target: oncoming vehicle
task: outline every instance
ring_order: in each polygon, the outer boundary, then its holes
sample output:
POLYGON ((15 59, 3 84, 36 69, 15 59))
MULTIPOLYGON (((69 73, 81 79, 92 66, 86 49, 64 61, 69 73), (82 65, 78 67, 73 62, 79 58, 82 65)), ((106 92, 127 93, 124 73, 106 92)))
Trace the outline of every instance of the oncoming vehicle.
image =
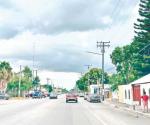
POLYGON ((74 93, 69 93, 67 94, 66 95, 66 103, 70 101, 75 101, 77 104, 78 100, 77 95, 74 93))
POLYGON ((8 94, 4 93, 0 93, 0 99, 8 100, 10 98, 8 94))

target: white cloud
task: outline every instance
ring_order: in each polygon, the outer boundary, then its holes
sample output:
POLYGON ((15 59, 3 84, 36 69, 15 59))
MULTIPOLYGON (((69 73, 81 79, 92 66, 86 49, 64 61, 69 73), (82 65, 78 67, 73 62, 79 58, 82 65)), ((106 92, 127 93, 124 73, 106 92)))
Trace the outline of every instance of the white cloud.
POLYGON ((105 16, 101 19, 102 21, 105 25, 110 25, 112 22, 112 20, 110 16, 105 16))
POLYGON ((10 61, 14 68, 18 70, 19 65, 29 65, 31 68, 33 64, 32 60, 33 56, 33 44, 35 44, 35 64, 38 69, 43 71, 40 74, 43 83, 46 78, 45 77, 53 76, 52 78, 56 80, 56 84, 61 82, 59 81, 65 81, 62 83, 70 88, 77 78, 78 74, 72 72, 82 72, 87 69, 83 66, 86 64, 91 64, 95 67, 96 66, 101 66, 101 56, 93 55, 86 53, 86 51, 98 51, 96 47, 96 41, 111 41, 111 47, 106 49, 105 66, 105 70, 109 69, 113 66, 109 57, 111 53, 116 46, 120 46, 125 45, 131 42, 134 35, 133 23, 137 17, 138 13, 138 6, 129 1, 124 2, 126 3, 121 9, 122 9, 119 13, 117 18, 110 15, 111 11, 114 6, 115 5, 110 2, 114 3, 114 0, 98 1, 100 0, 83 0, 85 1, 75 0, 68 1, 62 0, 42 0, 32 0, 34 1, 26 0, 10 0, 9 4, 5 3, 3 7, 0 4, 0 51, 0 59, 10 61), (128 11, 125 12, 125 8, 129 7, 128 11))
POLYGON ((76 81, 79 79, 80 75, 81 74, 75 73, 71 73, 73 72, 68 73, 64 72, 55 72, 45 71, 41 71, 37 74, 41 77, 41 83, 43 84, 47 84, 47 78, 51 79, 49 81, 50 83, 48 84, 54 84, 54 86, 59 87, 67 88, 68 89, 72 89, 75 85, 76 81))
MULTIPOLYGON (((2 19, 0 20, 0 24, 2 24, 1 30, 2 29, 4 30, 0 31, 0 37, 9 38, 21 32, 26 32, 24 31, 29 30, 32 32, 39 34, 39 33, 48 34, 56 34, 64 32, 85 31, 99 29, 103 29, 107 28, 109 23, 113 23, 111 22, 117 17, 111 17, 111 12, 113 9, 115 5, 111 4, 112 0, 101 1, 97 0, 82 0, 84 1, 76 0, 71 0, 69 1, 63 0, 15 0, 11 0, 8 2, 2 2, 0 6, 0 15, 2 15, 2 19), (12 7, 6 7, 7 4, 12 7)), ((125 7, 128 7, 128 11, 124 11, 121 15, 121 10, 118 14, 119 20, 115 23, 119 22, 126 21, 129 14, 133 7, 133 5, 131 1, 130 4, 128 4, 122 5, 122 11, 125 7)))

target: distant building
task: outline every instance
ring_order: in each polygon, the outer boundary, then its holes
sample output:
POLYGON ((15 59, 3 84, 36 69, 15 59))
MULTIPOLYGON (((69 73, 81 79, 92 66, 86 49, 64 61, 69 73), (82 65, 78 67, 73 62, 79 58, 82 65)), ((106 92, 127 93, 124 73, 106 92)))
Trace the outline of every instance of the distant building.
POLYGON ((53 91, 59 94, 63 93, 62 92, 62 88, 60 87, 54 87, 54 90, 53 91))

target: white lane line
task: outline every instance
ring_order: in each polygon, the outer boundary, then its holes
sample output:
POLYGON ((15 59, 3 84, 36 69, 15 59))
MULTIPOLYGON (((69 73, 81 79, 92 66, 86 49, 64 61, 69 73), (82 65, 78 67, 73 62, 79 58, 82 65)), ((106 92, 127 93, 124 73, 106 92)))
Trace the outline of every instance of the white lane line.
MULTIPOLYGON (((93 111, 91 110, 93 109, 91 109, 93 105, 88 105, 92 103, 88 103, 86 104, 83 102, 82 106, 86 108, 86 110, 88 110, 97 120, 101 122, 102 125, 110 125, 110 124, 105 122, 110 121, 108 122, 112 121, 115 125, 116 124, 113 118, 109 117, 111 118, 105 119, 105 120, 101 118, 99 114, 93 111)), ((121 121, 118 121, 117 125, 127 125, 127 124, 121 121)), ((97 111, 99 110, 98 108, 97 111)))
MULTIPOLYGON (((108 124, 103 120, 96 114, 90 110, 88 106, 86 104, 82 105, 84 104, 80 102, 80 103, 85 109, 86 110, 92 115, 103 125, 110 125, 108 124)), ((80 99, 80 101, 81 101, 81 100, 80 99)))

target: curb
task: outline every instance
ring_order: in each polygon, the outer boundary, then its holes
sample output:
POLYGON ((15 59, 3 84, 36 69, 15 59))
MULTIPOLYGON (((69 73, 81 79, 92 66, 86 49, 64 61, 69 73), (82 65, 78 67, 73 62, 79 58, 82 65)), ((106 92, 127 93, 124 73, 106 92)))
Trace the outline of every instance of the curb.
POLYGON ((110 106, 113 108, 119 109, 122 110, 127 111, 131 113, 136 114, 136 117, 139 117, 139 115, 142 116, 150 118, 150 114, 145 113, 135 110, 133 110, 129 108, 119 106, 115 104, 112 104, 108 102, 104 102, 102 103, 110 106))
POLYGON ((136 114, 136 117, 140 116, 138 115, 150 118, 150 114, 145 113, 138 111, 127 108, 125 108, 121 107, 120 109, 131 112, 136 114))

